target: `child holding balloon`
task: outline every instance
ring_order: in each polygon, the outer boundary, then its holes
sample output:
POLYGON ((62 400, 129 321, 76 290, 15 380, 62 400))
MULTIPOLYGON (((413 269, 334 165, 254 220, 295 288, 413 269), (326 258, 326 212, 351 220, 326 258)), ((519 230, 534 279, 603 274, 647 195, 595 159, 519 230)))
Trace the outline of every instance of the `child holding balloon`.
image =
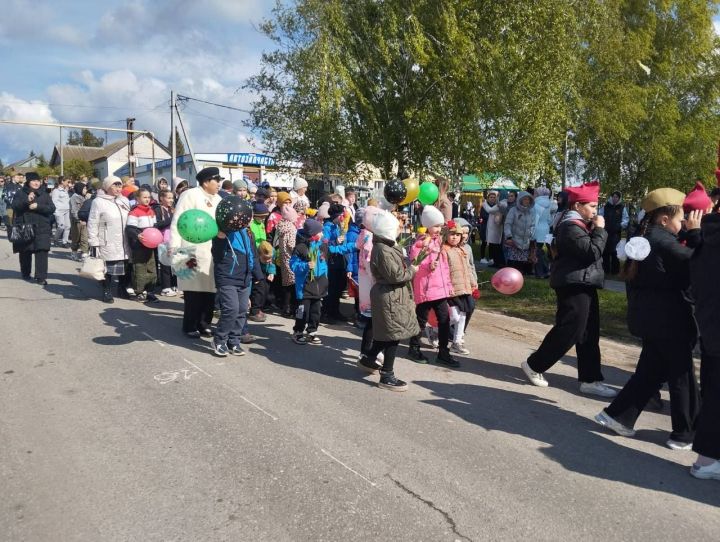
POLYGON ((146 301, 155 303, 160 302, 153 292, 157 278, 156 270, 155 249, 162 240, 162 234, 155 228, 156 222, 156 212, 150 207, 151 191, 145 188, 141 188, 135 192, 136 204, 129 214, 126 229, 132 256, 132 286, 135 293, 135 299, 142 302, 146 301), (159 239, 156 237, 155 233, 159 234, 159 239))
MULTIPOLYGON (((158 200, 159 204, 155 206, 156 222, 155 227, 163 233, 163 240, 169 239, 170 229, 174 212, 174 197, 172 191, 165 189, 161 189, 158 194, 158 200)), ((162 296, 173 297, 177 295, 174 286, 176 286, 176 279, 173 275, 171 266, 165 265, 160 263, 158 267, 159 271, 159 280, 162 296)))

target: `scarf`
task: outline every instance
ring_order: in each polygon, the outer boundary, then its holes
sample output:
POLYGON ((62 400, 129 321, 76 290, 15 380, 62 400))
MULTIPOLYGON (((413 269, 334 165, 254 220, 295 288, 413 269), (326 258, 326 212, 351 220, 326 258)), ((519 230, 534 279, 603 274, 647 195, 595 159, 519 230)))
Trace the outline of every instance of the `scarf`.
POLYGON ((137 204, 130 213, 133 216, 139 217, 148 216, 155 216, 155 212, 150 206, 137 204))
POLYGON ((233 257, 233 264, 231 268, 231 275, 234 271, 235 265, 238 263, 235 251, 236 250, 241 254, 246 255, 248 263, 248 272, 251 273, 254 266, 254 257, 252 249, 252 243, 247 232, 247 229, 243 228, 242 230, 234 232, 230 232, 227 236, 228 243, 230 244, 233 257))

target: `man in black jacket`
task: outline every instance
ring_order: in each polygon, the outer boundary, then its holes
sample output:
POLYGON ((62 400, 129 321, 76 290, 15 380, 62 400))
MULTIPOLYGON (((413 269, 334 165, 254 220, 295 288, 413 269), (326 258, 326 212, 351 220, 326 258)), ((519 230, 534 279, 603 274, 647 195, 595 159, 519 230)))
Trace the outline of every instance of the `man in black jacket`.
POLYGON ((603 254, 603 269, 607 275, 617 275, 620 270, 620 266, 616 251, 617 246, 622 237, 622 233, 627 227, 629 223, 629 215, 620 192, 615 191, 612 195, 599 214, 605 218, 605 227, 608 237, 603 254))

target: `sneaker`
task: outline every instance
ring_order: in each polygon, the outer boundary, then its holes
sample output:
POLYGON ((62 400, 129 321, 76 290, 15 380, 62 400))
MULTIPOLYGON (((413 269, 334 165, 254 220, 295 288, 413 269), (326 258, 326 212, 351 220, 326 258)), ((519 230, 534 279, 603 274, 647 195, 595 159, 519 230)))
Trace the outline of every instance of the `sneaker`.
POLYGON ((305 345, 307 344, 307 340, 304 334, 300 333, 294 333, 292 337, 293 342, 300 345, 305 345))
POLYGON ((127 295, 131 297, 134 297, 136 294, 133 288, 131 287, 127 287, 126 290, 127 295))
POLYGON ((585 382, 580 384, 579 392, 590 395, 594 395, 606 398, 613 398, 618 395, 616 390, 606 385, 601 382, 597 381, 598 382, 587 383, 585 382))
POLYGON ((710 480, 708 479, 720 480, 720 459, 711 464, 706 466, 699 466, 694 464, 691 468, 690 474, 696 478, 710 480))
POLYGON ((174 297, 178 294, 171 288, 166 288, 162 290, 160 295, 167 297, 174 297))
POLYGON ((426 356, 422 353, 419 346, 410 346, 408 353, 408 358, 416 363, 421 364, 427 364, 428 360, 426 356))
POLYGON ((250 333, 241 336, 241 340, 240 338, 242 344, 248 344, 252 343, 256 341, 258 337, 250 333))
POLYGON ((548 387, 548 383, 543 374, 535 372, 531 369, 527 361, 521 362, 521 367, 523 371, 526 375, 530 382, 534 385, 540 387, 548 387))
POLYGON ((593 418, 597 423, 613 431, 619 435, 627 437, 632 437, 635 435, 635 431, 621 424, 611 417, 603 410, 593 418))
POLYGON ((665 444, 671 449, 681 451, 692 450, 692 443, 689 443, 680 441, 676 441, 670 438, 665 444))
POLYGON ((88 253, 83 252, 83 253, 80 254, 80 260, 81 262, 85 262, 85 261, 88 257, 88 253))
POLYGON ((237 356, 242 356, 246 355, 246 352, 242 349, 240 345, 228 345, 228 349, 230 353, 231 354, 237 356))
POLYGON ((322 343, 321 339, 315 334, 313 333, 308 333, 307 336, 307 344, 317 345, 321 345, 322 343))
POLYGON ((147 294, 146 298, 148 303, 159 303, 160 301, 156 295, 151 293, 149 294, 147 294))
POLYGON ((441 349, 437 355, 435 361, 436 364, 447 366, 452 368, 456 368, 460 367, 460 363, 455 359, 451 355, 449 350, 445 349, 441 349))
POLYGON ((210 338, 208 337, 213 337, 213 334, 211 329, 210 328, 207 328, 200 330, 200 335, 203 337, 210 338))
POLYGON ((489 263, 489 262, 486 258, 482 258, 479 263, 483 265, 488 265, 489 263))
POLYGON ((393 371, 388 373, 381 373, 380 380, 378 386, 383 389, 399 392, 403 392, 407 390, 408 386, 406 382, 400 380, 395 377, 393 371))
POLYGON ((186 332, 186 336, 189 338, 193 339, 197 339, 201 337, 201 335, 199 331, 189 331, 191 332, 186 332))
POLYGON ((259 312, 251 314, 248 316, 248 320, 255 322, 265 322, 266 320, 266 315, 261 311, 257 311, 259 312))
POLYGON ((147 300, 147 297, 145 293, 138 293, 134 298, 135 300, 139 302, 143 302, 147 300))
POLYGON ((358 367, 367 371, 373 374, 377 372, 382 366, 375 361, 370 360, 367 356, 361 355, 357 362, 358 367))
POLYGON ((464 343, 453 343, 450 349, 451 352, 463 355, 467 355, 471 353, 470 352, 467 348, 464 347, 464 343))
POLYGON ((217 356, 224 357, 228 355, 229 351, 229 350, 226 344, 222 343, 217 343, 213 340, 212 344, 214 352, 217 356))

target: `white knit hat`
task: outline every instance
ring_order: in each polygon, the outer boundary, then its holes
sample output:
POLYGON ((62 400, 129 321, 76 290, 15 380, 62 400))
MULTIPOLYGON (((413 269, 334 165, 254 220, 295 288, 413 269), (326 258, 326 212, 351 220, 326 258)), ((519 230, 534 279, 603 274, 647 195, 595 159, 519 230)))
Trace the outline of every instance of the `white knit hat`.
POLYGON ((319 207, 316 215, 318 220, 324 220, 328 218, 329 218, 329 212, 330 202, 327 202, 327 201, 322 204, 319 207))
POLYGON ((295 178, 293 186, 294 190, 296 190, 308 187, 308 182, 304 179, 300 177, 296 177, 298 178, 295 178))
POLYGON ((380 211, 373 216, 372 220, 373 224, 371 230, 375 236, 385 239, 393 241, 395 240, 398 234, 399 220, 388 211, 380 211))
POLYGON ((115 183, 122 183, 121 179, 118 177, 113 175, 109 175, 103 179, 102 188, 106 191, 115 183))
POLYGON ((444 216, 440 210, 435 207, 431 205, 426 205, 423 209, 421 220, 422 225, 427 228, 432 226, 443 225, 445 222, 444 216))

